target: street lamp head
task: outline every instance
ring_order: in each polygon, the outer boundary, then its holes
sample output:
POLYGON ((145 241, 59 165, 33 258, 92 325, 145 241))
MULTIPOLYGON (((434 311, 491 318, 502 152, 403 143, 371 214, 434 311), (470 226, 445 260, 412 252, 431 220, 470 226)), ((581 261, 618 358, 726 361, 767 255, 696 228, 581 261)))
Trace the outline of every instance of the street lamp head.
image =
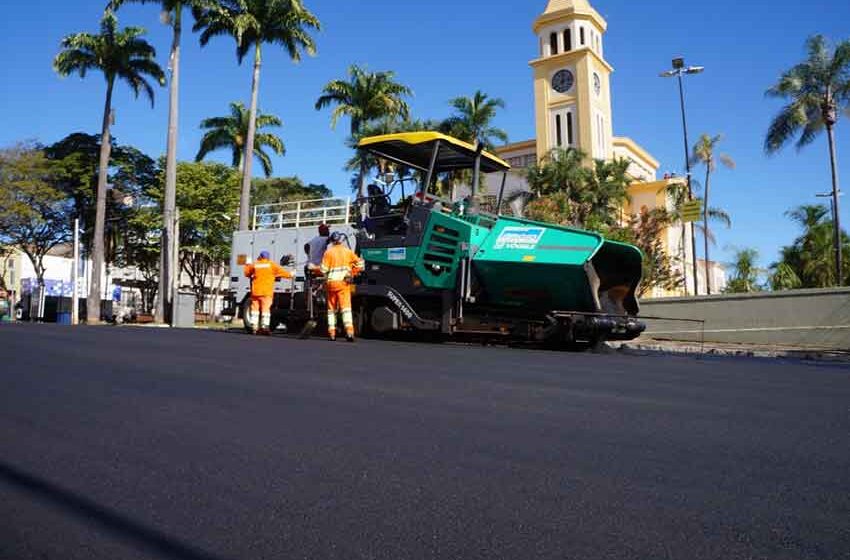
POLYGON ((659 74, 660 77, 666 78, 673 77, 677 75, 677 71, 673 70, 669 70, 659 74))
POLYGON ((689 66, 684 72, 687 74, 698 74, 704 72, 705 68, 702 66, 689 66))

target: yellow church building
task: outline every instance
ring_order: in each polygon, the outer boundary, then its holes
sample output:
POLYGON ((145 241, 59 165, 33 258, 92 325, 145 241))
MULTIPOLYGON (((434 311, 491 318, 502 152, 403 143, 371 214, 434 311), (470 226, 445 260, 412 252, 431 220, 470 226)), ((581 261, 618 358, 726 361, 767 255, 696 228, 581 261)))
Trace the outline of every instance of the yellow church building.
MULTIPOLYGON (((506 145, 495 151, 515 169, 506 183, 506 193, 527 189, 523 169, 541 159, 554 148, 575 148, 596 159, 622 158, 630 161, 629 174, 635 181, 629 189, 630 201, 623 210, 628 214, 636 213, 642 208, 671 208, 665 189, 670 183, 681 179, 658 179, 659 162, 633 139, 614 135, 611 98, 611 76, 614 70, 605 58, 604 44, 607 22, 586 0, 549 0, 545 10, 533 23, 533 31, 537 38, 537 57, 529 63, 533 72, 536 138, 506 145)), ((668 228, 663 240, 667 252, 685 266, 690 294, 693 290, 692 265, 694 256, 691 251, 690 227, 683 244, 681 223, 668 228)), ((713 286, 725 285, 722 268, 713 266, 713 286)), ((491 197, 497 194, 502 178, 490 177, 487 182, 491 197)), ((653 296, 685 295, 684 287, 679 294, 657 291, 653 296)), ((705 279, 700 277, 699 284, 704 291, 705 279)), ((699 274, 705 274, 703 264, 699 274)))

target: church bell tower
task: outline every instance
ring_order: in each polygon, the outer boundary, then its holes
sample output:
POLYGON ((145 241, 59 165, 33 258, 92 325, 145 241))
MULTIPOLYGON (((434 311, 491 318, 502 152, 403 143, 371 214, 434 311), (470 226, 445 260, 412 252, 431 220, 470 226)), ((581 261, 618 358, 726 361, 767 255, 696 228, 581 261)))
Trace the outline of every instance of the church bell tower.
POLYGON ((539 57, 530 63, 534 73, 537 156, 540 160, 553 148, 576 148, 595 159, 611 159, 613 155, 612 143, 613 131, 611 113, 610 76, 614 69, 604 60, 603 38, 608 24, 586 0, 549 0, 544 13, 535 20, 533 29, 538 38, 539 57))

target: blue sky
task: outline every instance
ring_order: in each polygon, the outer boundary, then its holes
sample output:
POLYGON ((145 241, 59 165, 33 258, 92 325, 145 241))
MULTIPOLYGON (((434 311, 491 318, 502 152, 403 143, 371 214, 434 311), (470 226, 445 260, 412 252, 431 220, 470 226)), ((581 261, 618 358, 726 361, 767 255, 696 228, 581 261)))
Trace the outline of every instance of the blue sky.
MULTIPOLYGON (((762 146, 765 129, 781 104, 762 95, 782 71, 802 59, 804 38, 818 32, 836 40, 850 38, 850 2, 831 0, 756 2, 718 0, 711 2, 596 0, 593 5, 609 21, 605 56, 615 68, 612 83, 615 134, 634 138, 662 162, 662 171, 682 172, 683 160, 677 93, 673 81, 657 78, 658 72, 668 68, 672 55, 683 54, 690 64, 705 65, 707 73, 687 78, 687 103, 692 142, 701 132, 725 134, 722 149, 739 164, 734 171, 721 170, 713 181, 712 201, 732 214, 733 229, 717 231, 719 259, 728 260, 734 247, 757 247, 763 266, 776 259, 779 246, 789 243, 798 232, 782 213, 795 205, 817 202, 813 194, 830 190, 827 148, 823 138, 799 153, 791 146, 777 156, 766 158, 762 146)), ((537 54, 530 23, 543 11, 547 0, 485 1, 305 0, 324 25, 317 37, 318 55, 295 65, 274 47, 266 47, 260 94, 260 108, 285 120, 280 133, 288 147, 286 157, 274 159, 275 175, 298 175, 307 182, 324 183, 343 195, 350 180, 341 167, 350 155, 344 144, 348 122, 331 131, 328 111, 318 113, 312 107, 325 82, 344 76, 347 66, 355 62, 374 70, 394 70, 399 80, 415 90, 411 105, 416 118, 443 118, 449 114, 448 99, 480 89, 507 102, 496 124, 508 132, 513 142, 534 137, 531 71, 527 63, 537 54)), ((4 53, 0 147, 28 138, 49 144, 74 131, 97 132, 100 124, 105 86, 101 77, 59 79, 50 67, 64 34, 96 30, 105 0, 7 0, 0 28, 0 52, 4 53)), ((249 100, 250 65, 237 66, 232 40, 221 37, 202 50, 194 34, 184 33, 179 159, 193 159, 201 136, 197 125, 205 117, 226 114, 230 100, 249 100)), ((167 89, 159 89, 155 109, 121 85, 114 98, 118 118, 113 132, 120 143, 133 144, 154 157, 164 152, 167 115, 167 89)), ((120 24, 145 26, 162 66, 166 66, 171 33, 160 21, 156 4, 126 6, 119 12, 120 24)), ((845 119, 837 128, 840 173, 850 186, 850 120, 845 119)), ((850 199, 845 199, 841 220, 850 225, 850 199)))

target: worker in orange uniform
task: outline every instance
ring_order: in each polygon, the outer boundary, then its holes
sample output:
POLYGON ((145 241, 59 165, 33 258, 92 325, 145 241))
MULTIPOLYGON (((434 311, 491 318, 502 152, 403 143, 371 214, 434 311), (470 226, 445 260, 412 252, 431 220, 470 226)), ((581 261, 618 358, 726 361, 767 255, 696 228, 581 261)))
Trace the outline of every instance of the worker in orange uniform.
POLYGON ((253 334, 271 335, 269 329, 271 310, 274 294, 274 285, 277 278, 284 278, 291 279, 293 275, 281 266, 270 261, 269 251, 260 251, 258 259, 255 264, 247 264, 244 268, 244 275, 251 279, 251 297, 250 322, 253 334))
POLYGON ((343 246, 344 235, 339 232, 333 232, 329 239, 330 243, 324 254, 320 267, 320 272, 326 276, 328 333, 331 340, 336 340, 336 313, 341 312, 346 334, 346 339, 350 342, 354 342, 354 330, 351 298, 353 278, 364 270, 365 262, 347 247, 343 246))

